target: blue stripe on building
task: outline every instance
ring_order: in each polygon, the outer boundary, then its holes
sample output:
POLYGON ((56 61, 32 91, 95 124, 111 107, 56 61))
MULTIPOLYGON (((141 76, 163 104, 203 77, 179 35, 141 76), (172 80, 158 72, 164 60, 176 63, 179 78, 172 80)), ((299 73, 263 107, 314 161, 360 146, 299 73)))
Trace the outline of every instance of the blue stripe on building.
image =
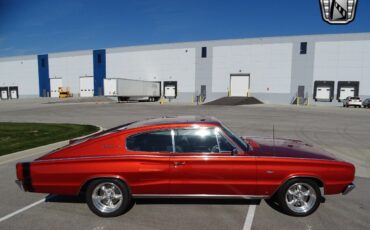
POLYGON ((48 59, 48 55, 46 54, 44 55, 38 55, 38 65, 39 85, 39 96, 42 97, 46 97, 50 96, 50 85, 49 72, 48 59))
POLYGON ((102 50, 93 50, 93 59, 94 79, 94 96, 99 96, 103 95, 103 82, 106 76, 106 53, 105 49, 100 49, 102 50))

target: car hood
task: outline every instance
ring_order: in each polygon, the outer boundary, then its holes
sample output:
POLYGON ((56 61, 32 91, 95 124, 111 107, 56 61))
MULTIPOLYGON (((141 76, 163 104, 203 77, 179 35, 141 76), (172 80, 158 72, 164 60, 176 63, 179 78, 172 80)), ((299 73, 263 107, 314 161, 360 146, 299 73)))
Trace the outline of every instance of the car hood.
POLYGON ((299 140, 287 139, 278 139, 259 137, 242 137, 253 149, 251 152, 259 156, 269 156, 278 157, 316 159, 329 160, 337 160, 333 154, 322 149, 315 147, 312 145, 303 142, 299 140))

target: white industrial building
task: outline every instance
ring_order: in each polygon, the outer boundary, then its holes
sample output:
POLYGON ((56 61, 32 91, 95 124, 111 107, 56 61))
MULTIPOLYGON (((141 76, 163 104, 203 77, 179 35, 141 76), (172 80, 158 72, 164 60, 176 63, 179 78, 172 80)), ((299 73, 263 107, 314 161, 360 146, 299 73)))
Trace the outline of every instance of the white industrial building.
POLYGON ((290 104, 298 96, 304 101, 309 100, 313 103, 324 102, 333 104, 339 100, 349 95, 358 95, 362 97, 370 97, 370 33, 318 35, 261 38, 193 42, 113 48, 35 55, 0 58, 0 91, 5 92, 6 88, 9 98, 12 94, 9 89, 17 90, 20 98, 45 96, 58 97, 58 86, 69 87, 74 96, 86 97, 104 95, 104 78, 121 78, 160 82, 163 93, 166 97, 165 87, 169 85, 176 87, 176 100, 186 101, 190 102, 194 96, 202 94, 207 101, 226 96, 253 96, 267 103, 279 103, 290 104))

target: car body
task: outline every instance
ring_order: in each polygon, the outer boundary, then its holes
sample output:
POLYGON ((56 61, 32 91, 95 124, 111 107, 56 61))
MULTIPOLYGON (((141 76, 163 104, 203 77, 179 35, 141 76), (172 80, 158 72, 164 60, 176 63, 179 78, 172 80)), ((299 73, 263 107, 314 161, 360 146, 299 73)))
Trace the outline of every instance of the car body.
POLYGON ((102 217, 116 216, 124 213, 132 199, 143 197, 174 197, 179 198, 202 197, 267 199, 281 203, 287 214, 298 216, 306 216, 315 211, 322 200, 322 195, 345 194, 354 188, 353 184, 355 169, 352 164, 339 160, 329 153, 298 140, 252 137, 239 137, 232 133, 223 123, 213 117, 184 116, 180 117, 166 117, 130 123, 81 139, 72 140, 68 146, 58 149, 31 162, 22 162, 16 164, 17 182, 25 191, 66 195, 74 195, 85 194, 87 203, 93 212, 102 217))
POLYGON ((362 99, 361 101, 360 97, 355 96, 355 97, 350 96, 348 97, 347 98, 343 100, 343 107, 349 107, 351 106, 360 108, 362 105, 362 99))
POLYGON ((370 98, 365 99, 362 103, 362 106, 365 108, 370 108, 370 98))

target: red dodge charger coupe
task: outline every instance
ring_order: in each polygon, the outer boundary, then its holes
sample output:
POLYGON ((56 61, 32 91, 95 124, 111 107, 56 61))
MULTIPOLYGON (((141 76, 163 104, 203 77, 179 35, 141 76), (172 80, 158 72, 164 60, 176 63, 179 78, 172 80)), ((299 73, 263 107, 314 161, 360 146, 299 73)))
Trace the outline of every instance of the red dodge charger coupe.
POLYGON ((307 216, 314 212, 323 200, 323 194, 347 194, 355 187, 353 183, 355 170, 352 164, 339 160, 329 153, 298 140, 262 138, 249 138, 239 137, 232 133, 224 124, 212 117, 184 116, 180 117, 166 117, 130 123, 80 139, 71 140, 69 145, 49 153, 31 162, 24 162, 16 164, 17 183, 24 191, 65 195, 85 195, 88 206, 96 214, 103 217, 110 217, 122 214, 129 209, 132 199, 141 197, 150 198, 166 197, 185 198, 230 198, 267 199, 279 205, 285 213, 295 216, 307 216))

